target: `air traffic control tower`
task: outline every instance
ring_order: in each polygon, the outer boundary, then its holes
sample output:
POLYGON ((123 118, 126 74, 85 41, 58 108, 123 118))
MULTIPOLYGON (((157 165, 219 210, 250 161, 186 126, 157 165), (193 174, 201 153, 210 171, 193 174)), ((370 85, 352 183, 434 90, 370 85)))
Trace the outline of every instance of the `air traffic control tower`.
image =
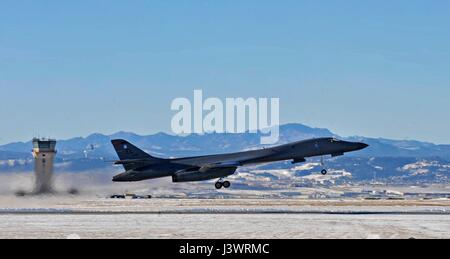
POLYGON ((52 183, 54 163, 54 159, 57 152, 56 149, 56 140, 48 139, 43 139, 33 138, 33 148, 32 152, 35 160, 35 188, 34 192, 37 194, 44 194, 53 192, 52 183))

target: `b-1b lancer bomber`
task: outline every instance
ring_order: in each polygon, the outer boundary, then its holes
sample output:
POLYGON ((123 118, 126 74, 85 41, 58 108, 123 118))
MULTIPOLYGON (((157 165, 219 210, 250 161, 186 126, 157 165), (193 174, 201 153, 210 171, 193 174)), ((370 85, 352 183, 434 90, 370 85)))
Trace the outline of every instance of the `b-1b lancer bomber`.
MULTIPOLYGON (((114 182, 132 182, 167 177, 172 177, 173 182, 192 182, 219 179, 215 184, 216 189, 227 188, 231 186, 230 182, 223 179, 234 174, 238 167, 266 163, 291 160, 293 164, 306 162, 306 158, 315 157, 322 157, 322 164, 324 167, 323 156, 330 155, 333 157, 345 155, 343 154, 364 149, 369 146, 363 143, 343 141, 333 138, 320 138, 301 141, 274 147, 228 154, 202 156, 170 159, 157 158, 150 155, 125 140, 120 139, 111 141, 120 159, 114 163, 122 166, 127 171, 112 178, 114 182)), ((324 168, 321 173, 326 176, 327 170, 324 168)))

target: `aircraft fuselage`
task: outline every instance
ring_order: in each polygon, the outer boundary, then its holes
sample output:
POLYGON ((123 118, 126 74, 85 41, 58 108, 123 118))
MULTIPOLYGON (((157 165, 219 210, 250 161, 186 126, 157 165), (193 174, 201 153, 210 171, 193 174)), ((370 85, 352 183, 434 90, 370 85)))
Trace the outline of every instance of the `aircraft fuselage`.
MULTIPOLYGON (((200 181, 225 177, 234 174, 237 168, 242 166, 275 162, 291 160, 295 163, 305 162, 306 158, 329 155, 334 156, 339 156, 349 152, 358 151, 369 146, 363 143, 343 141, 332 138, 321 138, 295 142, 279 146, 255 150, 226 154, 171 159, 145 158, 137 156, 132 156, 139 161, 123 159, 120 163, 129 165, 125 166, 127 171, 114 177, 112 181, 119 182, 129 182, 140 181, 164 177, 173 177, 174 182, 200 181)), ((126 152, 129 145, 135 149, 135 147, 123 140, 114 140, 113 143, 119 154, 127 158, 124 154, 134 155, 133 150, 126 152), (126 148, 123 150, 119 150, 121 143, 126 148)))

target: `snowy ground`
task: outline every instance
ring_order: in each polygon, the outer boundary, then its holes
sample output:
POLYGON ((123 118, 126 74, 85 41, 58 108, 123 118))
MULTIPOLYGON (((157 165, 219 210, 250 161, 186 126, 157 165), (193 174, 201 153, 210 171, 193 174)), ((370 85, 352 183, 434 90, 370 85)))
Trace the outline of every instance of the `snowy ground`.
POLYGON ((17 198, 2 196, 0 200, 0 238, 192 238, 196 239, 219 238, 391 238, 450 238, 450 200, 424 201, 383 201, 337 200, 321 201, 290 199, 228 199, 206 200, 184 199, 121 200, 85 198, 63 198, 59 197, 41 198, 17 198))
POLYGON ((445 215, 439 216, 433 216, 359 215, 309 215, 299 214, 297 215, 4 215, 0 216, 0 238, 143 238, 191 238, 195 239, 218 238, 247 238, 251 239, 262 238, 361 238, 450 238, 450 217, 445 215))

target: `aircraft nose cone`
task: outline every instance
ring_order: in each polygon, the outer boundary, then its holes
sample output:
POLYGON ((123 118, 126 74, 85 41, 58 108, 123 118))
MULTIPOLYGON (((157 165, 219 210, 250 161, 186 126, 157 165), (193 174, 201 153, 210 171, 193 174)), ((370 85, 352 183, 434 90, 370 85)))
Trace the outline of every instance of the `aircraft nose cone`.
POLYGON ((361 150, 366 148, 370 146, 369 145, 364 143, 357 143, 358 150, 361 150))

